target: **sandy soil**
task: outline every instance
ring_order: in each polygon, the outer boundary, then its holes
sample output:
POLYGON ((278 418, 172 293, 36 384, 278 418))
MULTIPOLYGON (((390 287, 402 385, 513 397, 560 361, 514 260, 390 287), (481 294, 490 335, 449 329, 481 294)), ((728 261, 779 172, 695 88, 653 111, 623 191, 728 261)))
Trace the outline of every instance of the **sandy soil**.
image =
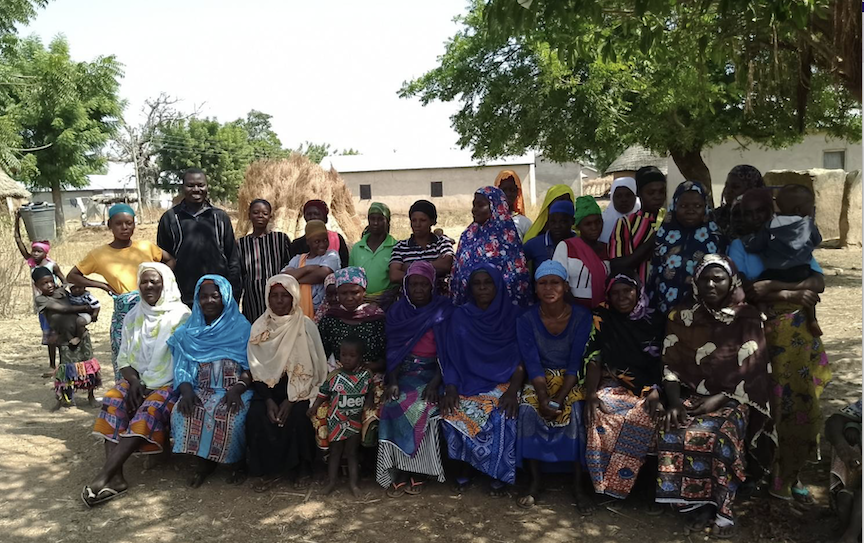
MULTIPOLYGON (((221 540, 279 542, 442 541, 507 542, 511 541, 588 542, 642 541, 683 543, 705 540, 704 534, 684 535, 682 519, 668 512, 658 518, 645 515, 645 503, 637 496, 622 502, 597 497, 599 512, 585 519, 577 515, 564 480, 550 478, 541 504, 529 511, 520 510, 513 499, 486 497, 484 484, 459 497, 452 494, 448 485, 432 484, 422 496, 388 499, 370 478, 362 481, 363 498, 354 501, 344 488, 326 498, 315 485, 308 491, 295 491, 288 483, 263 494, 224 483, 227 472, 219 470, 197 491, 184 486, 191 467, 180 457, 146 471, 142 457, 129 460, 126 472, 131 488, 129 495, 94 510, 86 510, 77 495, 103 461, 102 445, 89 433, 97 411, 83 406, 49 413, 53 399, 50 381, 39 377, 47 366, 47 355, 38 342, 40 334, 36 317, 25 312, 29 304, 29 288, 22 278, 19 285, 20 315, 0 322, 4 332, 0 342, 0 541, 118 541, 184 542, 221 540)), ((820 250, 817 258, 825 265, 828 287, 818 311, 835 377, 824 396, 826 412, 833 412, 861 394, 861 249, 855 250, 820 250)), ((818 498, 816 507, 800 510, 775 500, 757 498, 737 505, 741 525, 740 541, 778 541, 811 542, 832 540, 833 519, 827 507, 827 460, 831 456, 826 446, 822 463, 808 467, 803 477, 818 498)), ((107 238, 105 231, 80 231, 53 252, 65 271, 92 246, 107 238)), ((110 308, 92 329, 98 359, 111 368, 107 330, 110 308)), ((153 238, 153 226, 140 228, 138 237, 153 238)), ((108 298, 100 295, 104 306, 111 308, 108 298)), ((107 375, 105 388, 113 384, 107 375)))

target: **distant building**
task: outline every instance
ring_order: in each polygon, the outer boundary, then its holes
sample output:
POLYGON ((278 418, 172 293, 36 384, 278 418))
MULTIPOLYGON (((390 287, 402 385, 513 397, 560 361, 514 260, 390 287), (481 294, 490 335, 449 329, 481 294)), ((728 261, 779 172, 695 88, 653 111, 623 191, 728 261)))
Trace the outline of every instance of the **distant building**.
POLYGON ((320 163, 324 169, 334 168, 345 181, 354 198, 354 203, 361 212, 373 201, 384 202, 395 212, 406 212, 412 203, 420 198, 430 200, 442 209, 469 208, 474 193, 478 188, 492 184, 500 170, 511 169, 520 177, 526 206, 538 203, 550 186, 563 183, 571 186, 576 194, 581 194, 582 178, 589 174, 596 176, 596 170, 590 168, 583 174, 582 165, 577 162, 559 164, 546 160, 538 153, 531 152, 519 157, 506 157, 482 162, 472 159, 469 152, 451 151, 445 153, 414 155, 398 153, 375 155, 327 156, 320 163))

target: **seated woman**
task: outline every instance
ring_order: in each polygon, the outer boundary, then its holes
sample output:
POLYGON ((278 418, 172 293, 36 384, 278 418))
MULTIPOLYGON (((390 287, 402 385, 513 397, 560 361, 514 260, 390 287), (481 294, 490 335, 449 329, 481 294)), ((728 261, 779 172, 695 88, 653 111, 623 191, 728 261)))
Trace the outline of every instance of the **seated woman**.
MULTIPOLYGON (((384 312, 375 304, 366 302, 367 277, 363 269, 356 267, 347 267, 335 272, 338 305, 332 306, 318 324, 318 328, 330 371, 339 367, 340 345, 343 340, 351 336, 361 339, 364 343, 363 360, 364 367, 373 373, 371 385, 375 402, 364 406, 363 423, 360 442, 366 447, 374 447, 377 443, 376 431, 384 380, 386 336, 384 312)), ((329 406, 326 402, 321 404, 314 422, 319 447, 326 450, 326 416, 329 406)))
POLYGON ((514 304, 527 305, 531 300, 530 277, 522 245, 512 218, 503 192, 495 187, 484 187, 475 191, 472 210, 473 222, 462 234, 453 267, 453 277, 451 288, 454 304, 459 305, 466 303, 469 296, 469 278, 480 263, 491 263, 502 272, 506 294, 514 304))
POLYGON ((251 486, 255 492, 263 492, 288 473, 296 475, 295 486, 306 487, 310 478, 316 449, 312 424, 306 413, 327 375, 326 358, 318 331, 313 321, 304 315, 301 308, 301 291, 299 283, 291 276, 280 274, 269 279, 266 288, 267 310, 252 325, 247 354, 254 392, 247 415, 247 460, 250 475, 259 479, 251 486))
POLYGON ((693 289, 695 304, 679 306, 669 313, 663 347, 664 383, 667 405, 658 440, 658 472, 657 503, 675 504, 683 512, 693 512, 688 530, 699 532, 710 526, 713 535, 729 539, 736 531, 732 506, 738 488, 745 479, 746 472, 767 472, 777 440, 771 415, 770 394, 773 384, 760 311, 744 302, 744 294, 734 266, 727 257, 710 254, 704 257, 694 272, 693 289))
POLYGON ((188 307, 182 303, 180 291, 173 273, 167 266, 159 263, 144 263, 139 266, 137 283, 141 301, 125 317, 117 360, 122 379, 115 387, 106 393, 101 411, 94 425, 93 433, 105 440, 106 461, 99 473, 82 491, 82 499, 88 507, 103 503, 126 492, 128 488, 122 469, 124 463, 133 453, 152 454, 161 452, 166 440, 166 429, 175 400, 173 384, 173 360, 167 341, 179 326, 186 321, 190 313, 188 307))
POLYGON ((432 228, 437 222, 437 210, 434 204, 426 200, 418 200, 412 204, 409 210, 409 216, 411 227, 411 236, 406 240, 401 240, 393 247, 389 267, 389 276, 392 283, 401 285, 409 266, 415 261, 428 261, 436 271, 436 291, 443 296, 448 296, 450 277, 454 257, 453 240, 442 234, 433 233, 432 228))
POLYGON ((309 252, 301 254, 296 254, 281 272, 295 278, 301 286, 303 309, 304 314, 310 318, 314 318, 316 309, 324 302, 326 291, 324 284, 326 277, 340 268, 339 257, 335 251, 328 249, 328 232, 323 221, 313 220, 306 223, 304 241, 309 244, 309 252))
POLYGON ((607 303, 594 310, 594 327, 585 352, 586 367, 585 390, 585 417, 587 429, 587 466, 596 492, 624 500, 629 495, 647 455, 656 445, 656 426, 662 411, 659 386, 662 378, 660 347, 664 334, 664 321, 662 316, 648 307, 648 297, 644 287, 638 280, 620 273, 607 281, 607 303))
POLYGON ((649 293, 651 297, 651 306, 665 315, 676 305, 680 303, 689 304, 692 300, 693 273, 701 258, 707 254, 726 254, 727 240, 713 220, 712 205, 710 198, 702 184, 695 181, 684 181, 676 189, 662 225, 658 230, 656 236, 656 246, 651 265, 651 278, 649 282, 649 293))
POLYGON ((387 496, 394 498, 406 493, 414 495, 421 493, 426 476, 435 477, 440 483, 445 481, 439 448, 439 417, 437 405, 442 377, 438 360, 440 343, 445 334, 443 324, 453 311, 451 300, 435 292, 436 270, 428 261, 418 261, 410 266, 404 280, 405 296, 396 302, 387 313, 386 328, 388 337, 386 386, 380 418, 378 457, 376 480, 383 487, 388 487, 387 496))
POLYGON ((862 533, 862 403, 860 399, 828 418, 825 427, 826 438, 833 447, 830 490, 833 504, 840 518, 840 522, 844 532, 839 540, 842 543, 855 543, 859 541, 862 533))
POLYGON ((522 189, 522 183, 517 173, 511 170, 502 170, 497 176, 493 186, 501 189, 504 193, 515 225, 520 238, 523 239, 532 225, 532 221, 525 215, 525 207, 522 189))
POLYGON ((578 383, 583 367, 583 354, 591 329, 591 312, 583 306, 569 303, 564 296, 568 289, 566 269, 560 263, 550 260, 541 264, 535 273, 535 293, 539 302, 517 320, 517 334, 520 355, 528 378, 522 393, 519 415, 516 455, 517 465, 526 467, 531 477, 530 486, 526 494, 519 498, 517 504, 524 508, 533 507, 542 488, 541 462, 549 469, 557 471, 574 471, 573 491, 580 513, 591 513, 593 504, 583 488, 582 475, 584 461, 585 431, 582 419, 583 395, 578 383))
POLYGON ((243 462, 246 448, 245 421, 249 401, 252 395, 246 349, 251 327, 247 319, 242 315, 234 298, 232 286, 226 278, 218 275, 205 275, 197 282, 191 317, 167 340, 174 362, 174 386, 181 394, 171 417, 171 430, 173 441, 173 453, 194 455, 198 466, 188 485, 197 489, 219 464, 235 464, 229 484, 241 483, 245 478, 243 462))
MULTIPOLYGON (((349 248, 343 236, 337 232, 326 230, 326 226, 329 216, 329 209, 325 201, 319 200, 309 200, 304 205, 302 211, 304 219, 307 224, 312 221, 320 221, 324 223, 328 241, 328 249, 337 253, 339 258, 339 265, 334 270, 348 265, 349 259, 349 248)), ((310 252, 311 248, 306 235, 296 239, 290 243, 290 254, 295 256, 310 252)))
POLYGON ((494 264, 486 263, 476 267, 470 275, 468 300, 466 304, 456 308, 447 324, 445 348, 441 356, 445 388, 441 409, 444 420, 443 428, 450 458, 466 463, 453 489, 460 493, 470 486, 472 467, 493 478, 490 495, 497 497, 507 494, 506 485, 515 484, 515 460, 516 418, 518 411, 518 393, 524 379, 516 336, 516 319, 520 311, 512 302, 506 288, 502 272, 494 264))
POLYGON ((572 294, 578 303, 590 310, 605 302, 605 282, 609 269, 609 261, 606 244, 598 240, 603 228, 603 221, 601 209, 592 196, 580 196, 575 202, 575 223, 579 233, 579 237, 572 237, 559 243, 552 258, 563 265, 568 273, 568 283, 572 294))
POLYGON ((562 201, 568 201, 573 204, 575 197, 572 189, 568 185, 561 184, 554 185, 548 189, 544 197, 544 200, 537 217, 522 239, 523 245, 528 241, 547 232, 547 225, 552 205, 557 202, 562 201))

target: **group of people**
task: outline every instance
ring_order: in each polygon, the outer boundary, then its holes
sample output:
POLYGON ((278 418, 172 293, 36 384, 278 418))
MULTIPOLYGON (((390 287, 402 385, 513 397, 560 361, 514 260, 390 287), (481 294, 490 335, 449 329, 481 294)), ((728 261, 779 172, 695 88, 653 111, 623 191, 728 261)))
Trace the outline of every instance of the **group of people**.
MULTIPOLYGON (((666 177, 651 166, 613 184, 608 209, 562 185, 551 187, 534 222, 526 218, 519 176, 508 170, 473 195, 472 221, 457 244, 438 230, 436 205, 423 199, 410 206, 411 236, 398 242, 390 233, 390 209, 373 202, 363 236, 350 250, 342 236, 327 229, 328 205, 315 199, 304 206, 305 235, 295 240, 269 229, 273 207, 265 200, 253 200, 248 211, 254 232, 236 241, 227 214, 209 204, 205 173, 192 169, 183 176, 184 200, 161 217, 156 244, 134 240, 134 211, 115 205, 108 214, 114 241, 93 251, 65 277, 74 286, 106 289, 115 298, 110 340, 116 384, 106 395, 93 432, 105 440, 106 463, 81 494, 90 507, 127 492, 122 464, 134 453, 172 452, 196 456, 197 466, 188 484, 199 487, 218 464, 230 465, 232 484, 253 476, 253 490, 264 491, 287 476, 298 488, 310 484, 317 450, 326 451, 330 492, 337 486, 341 464, 347 465, 349 490, 357 495, 359 470, 366 466, 391 498, 420 494, 430 481, 452 481, 454 491, 463 492, 485 476, 491 497, 506 496, 521 467, 531 481, 516 503, 528 509, 543 497, 542 472, 571 472, 576 508, 585 515, 594 509, 588 489, 617 498, 628 497, 641 471, 654 481, 651 513, 668 503, 688 515, 688 528, 730 538, 735 532, 734 499, 768 475, 769 494, 783 500, 814 501, 798 474, 817 455, 822 422, 819 398, 831 375, 813 310, 825 285, 812 251, 819 238, 813 222, 813 192, 788 185, 775 198, 754 166, 739 166, 730 171, 718 210, 704 186, 692 180, 680 184, 666 207, 666 177), (457 466, 445 474, 447 457, 457 466), (104 283, 86 278, 98 272, 104 283)), ((81 366, 81 373, 54 371, 59 390, 90 389, 98 385, 98 370, 86 332, 54 324, 59 317, 91 313, 62 295, 44 246, 32 245, 36 305, 50 332, 80 341, 60 343, 60 368, 81 366)), ((837 486, 847 506, 856 499, 860 510, 860 460, 837 486)), ((851 446, 836 445, 840 462, 852 463, 851 446)), ((845 438, 839 422, 833 437, 845 438)))

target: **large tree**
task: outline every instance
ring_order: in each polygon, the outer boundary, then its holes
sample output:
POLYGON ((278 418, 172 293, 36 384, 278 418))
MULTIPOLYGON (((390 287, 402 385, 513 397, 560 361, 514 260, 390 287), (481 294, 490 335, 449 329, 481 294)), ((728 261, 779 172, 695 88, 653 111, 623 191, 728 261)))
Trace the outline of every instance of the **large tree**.
POLYGON ((356 150, 351 148, 340 150, 331 147, 330 143, 322 143, 320 144, 307 141, 293 151, 306 156, 313 162, 319 164, 326 156, 337 155, 344 156, 361 154, 356 150))
POLYGON ((661 153, 668 152, 686 177, 710 182, 710 174, 701 156, 702 149, 735 136, 778 147, 801 139, 804 127, 854 139, 860 137, 860 117, 854 109, 855 101, 824 73, 812 72, 804 105, 797 100, 799 66, 794 51, 753 50, 747 63, 730 57, 725 34, 718 32, 719 14, 686 3, 668 3, 674 15, 658 21, 661 31, 642 34, 624 29, 632 25, 632 13, 618 9, 570 11, 573 2, 545 3, 550 10, 532 12, 531 23, 508 27, 485 11, 498 5, 478 0, 461 20, 464 27, 447 44, 440 66, 402 87, 401 96, 418 96, 424 104, 432 100, 459 101, 463 105, 452 119, 462 147, 470 147, 478 158, 520 153, 529 148, 540 148, 553 160, 593 159, 602 167, 626 146, 639 143, 661 153))
POLYGON ((122 76, 121 65, 113 56, 100 57, 90 62, 73 61, 65 38, 56 38, 46 48, 37 37, 22 40, 16 40, 2 51, 2 65, 13 71, 24 84, 10 85, 0 96, 2 110, 8 112, 16 128, 22 146, 28 150, 32 168, 26 172, 26 180, 31 187, 50 189, 55 205, 58 235, 62 235, 65 220, 61 196, 61 188, 83 186, 87 183, 87 175, 100 171, 106 162, 102 150, 114 133, 122 107, 118 94, 118 79, 122 76))

